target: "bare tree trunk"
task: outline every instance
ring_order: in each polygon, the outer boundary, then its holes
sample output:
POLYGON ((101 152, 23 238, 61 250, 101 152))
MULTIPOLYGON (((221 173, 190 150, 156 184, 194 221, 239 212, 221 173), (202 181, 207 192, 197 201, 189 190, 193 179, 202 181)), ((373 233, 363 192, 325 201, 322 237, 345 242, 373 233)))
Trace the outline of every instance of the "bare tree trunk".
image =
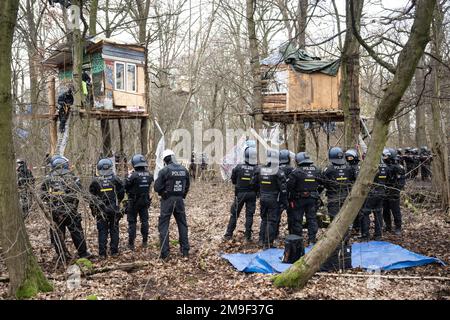
POLYGON ((124 155, 124 145, 123 128, 122 121, 123 120, 119 119, 116 121, 118 122, 119 136, 119 150, 121 155, 124 155))
POLYGON ((111 157, 112 155, 112 143, 111 130, 109 120, 105 119, 101 119, 101 123, 102 141, 102 148, 103 156, 106 157, 111 157))
POLYGON ((18 12, 18 0, 3 0, 0 5, 0 53, 0 108, 0 154, 0 243, 10 278, 9 289, 10 296, 21 298, 29 298, 42 291, 46 292, 52 290, 52 286, 47 280, 36 260, 28 238, 20 209, 16 186, 16 176, 14 166, 12 107, 11 92, 11 52, 12 40, 18 12))
MULTIPOLYGON (((297 33, 297 44, 300 49, 305 49, 306 43, 306 34, 307 18, 308 0, 298 0, 297 19, 297 29, 296 27, 297 33)), ((296 145, 297 151, 301 152, 302 151, 306 151, 306 132, 303 121, 299 121, 293 125, 293 129, 295 133, 297 142, 296 145)))
POLYGON ((258 42, 254 17, 255 12, 256 0, 246 0, 246 12, 247 28, 249 41, 250 61, 250 65, 252 77, 253 85, 253 99, 252 112, 254 119, 254 128, 258 133, 262 128, 262 94, 261 92, 262 88, 260 72, 260 59, 258 47, 258 42))
MULTIPOLYGON (((433 79, 433 97, 431 105, 432 115, 432 130, 431 134, 432 150, 434 155, 433 168, 433 182, 435 189, 441 191, 441 205, 444 210, 449 210, 450 204, 450 186, 448 150, 447 144, 448 138, 443 119, 443 114, 441 106, 441 84, 440 80, 441 74, 441 63, 433 59, 431 63, 433 79)), ((435 15, 432 27, 433 32, 432 49, 433 56, 442 61, 442 47, 444 36, 442 23, 443 17, 441 6, 437 0, 438 4, 435 11, 435 15)))
POLYGON ((304 123, 302 120, 293 124, 293 128, 295 135, 295 139, 296 143, 295 144, 297 151, 297 152, 301 152, 306 151, 306 132, 304 127, 304 123))
MULTIPOLYGON (((82 80, 81 76, 82 74, 83 52, 83 41, 80 29, 78 24, 75 24, 72 33, 73 58, 73 75, 74 97, 74 107, 81 108, 83 104, 82 101, 82 80)), ((78 6, 80 9, 80 16, 81 14, 81 0, 73 0, 71 4, 78 6)))
POLYGON ((39 61, 40 61, 37 48, 38 46, 38 38, 37 27, 35 20, 34 9, 31 0, 26 0, 26 9, 24 13, 26 17, 28 30, 28 36, 25 41, 27 46, 28 58, 29 62, 30 88, 30 100, 34 114, 37 110, 39 98, 39 61))
MULTIPOLYGON (((145 95, 146 111, 149 115, 151 113, 150 104, 150 96, 149 92, 150 88, 150 82, 148 66, 148 50, 149 40, 147 36, 147 22, 150 8, 151 0, 135 0, 135 5, 137 9, 135 12, 135 16, 137 17, 138 31, 138 39, 141 45, 144 45, 146 50, 144 71, 145 75, 145 95)), ((152 138, 152 128, 149 117, 141 119, 140 129, 141 145, 141 153, 148 158, 151 154, 153 146, 152 138)))
POLYGON ((399 125, 401 128, 403 138, 402 141, 402 146, 410 145, 412 143, 411 130, 411 113, 406 113, 406 114, 399 118, 399 125))
POLYGON ((283 123, 283 127, 284 143, 284 148, 289 150, 288 134, 287 127, 288 125, 285 123, 283 123))
POLYGON ((301 49, 305 49, 306 43, 306 34, 307 18, 308 0, 298 0, 297 15, 297 43, 299 48, 301 49))
MULTIPOLYGON (((360 59, 359 48, 360 46, 358 41, 352 32, 346 32, 344 46, 341 58, 341 76, 339 102, 344 114, 344 144, 347 149, 356 147, 359 143, 358 138, 360 130, 360 124, 359 115, 360 111, 359 90, 359 77, 360 59)), ((359 33, 361 16, 364 0, 355 0, 353 6, 354 12, 351 12, 350 3, 351 0, 346 0, 346 24, 347 30, 352 30, 352 19, 359 33)))
POLYGON ((422 99, 418 104, 417 108, 415 109, 416 121, 415 140, 417 148, 418 147, 427 145, 426 131, 425 124, 425 108, 424 97, 422 94, 423 88, 425 85, 425 74, 424 69, 423 56, 418 66, 415 73, 415 86, 417 99, 422 99))
POLYGON ((398 133, 397 135, 398 139, 398 146, 403 146, 405 142, 404 141, 404 136, 403 127, 402 127, 400 118, 396 119, 395 123, 398 133))
POLYGON ((98 0, 91 0, 90 4, 89 21, 89 35, 91 36, 95 36, 96 34, 97 13, 98 11, 98 0))
POLYGON ((278 286, 303 287, 342 241, 344 235, 355 218, 367 196, 367 191, 375 176, 381 153, 387 140, 389 123, 394 115, 404 93, 410 84, 417 64, 429 40, 430 26, 436 0, 417 0, 415 16, 409 39, 400 54, 394 76, 377 108, 374 119, 372 138, 369 145, 367 156, 362 165, 361 170, 351 192, 340 211, 327 230, 310 252, 294 263, 292 267, 283 273, 274 277, 274 284, 278 286))

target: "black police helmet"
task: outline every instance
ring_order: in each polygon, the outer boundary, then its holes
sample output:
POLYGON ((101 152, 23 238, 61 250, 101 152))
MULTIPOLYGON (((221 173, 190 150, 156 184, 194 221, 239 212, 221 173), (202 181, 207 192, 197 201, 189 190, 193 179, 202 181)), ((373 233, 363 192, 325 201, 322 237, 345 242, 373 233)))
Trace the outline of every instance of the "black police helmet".
POLYGON ((383 159, 386 162, 391 163, 396 160, 397 156, 397 151, 392 148, 384 148, 382 153, 383 159))
POLYGON ((398 151, 396 149, 392 148, 387 148, 390 150, 391 156, 394 158, 392 159, 397 159, 398 155, 398 151))
POLYGON ((113 174, 113 163, 110 159, 106 158, 105 159, 101 159, 97 164, 97 168, 98 172, 101 176, 108 176, 113 174))
POLYGON ((338 165, 342 165, 346 163, 343 150, 339 147, 334 147, 329 150, 329 159, 331 163, 338 165))
POLYGON ((346 161, 351 162, 360 162, 359 155, 356 149, 348 149, 345 153, 345 157, 346 161))
POLYGON ((279 152, 279 160, 280 164, 289 164, 290 160, 290 154, 289 150, 285 149, 284 149, 279 152))
POLYGON ((133 168, 137 168, 148 167, 147 161, 146 160, 144 156, 140 154, 137 154, 132 157, 131 163, 133 167, 133 168))
POLYGON ((52 171, 57 174, 59 174, 61 175, 69 172, 69 162, 67 158, 60 156, 52 161, 51 164, 52 171))
POLYGON ((252 165, 256 164, 257 153, 256 148, 252 147, 247 147, 244 152, 244 159, 246 164, 250 164, 252 165))
POLYGON ((297 165, 301 166, 302 165, 306 165, 313 164, 313 162, 310 158, 309 154, 305 152, 300 152, 295 155, 295 160, 297 164, 297 165))

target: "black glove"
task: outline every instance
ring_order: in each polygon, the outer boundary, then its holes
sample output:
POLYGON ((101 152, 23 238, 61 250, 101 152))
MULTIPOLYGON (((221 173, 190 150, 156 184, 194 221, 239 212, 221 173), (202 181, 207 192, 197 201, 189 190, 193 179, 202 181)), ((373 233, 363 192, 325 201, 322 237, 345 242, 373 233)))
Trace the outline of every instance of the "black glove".
POLYGON ((288 199, 285 199, 281 201, 280 205, 280 209, 282 210, 286 210, 288 208, 289 204, 287 200, 288 199))
POLYGON ((93 203, 92 202, 89 206, 91 210, 91 213, 94 218, 97 218, 99 216, 100 212, 98 207, 93 203))

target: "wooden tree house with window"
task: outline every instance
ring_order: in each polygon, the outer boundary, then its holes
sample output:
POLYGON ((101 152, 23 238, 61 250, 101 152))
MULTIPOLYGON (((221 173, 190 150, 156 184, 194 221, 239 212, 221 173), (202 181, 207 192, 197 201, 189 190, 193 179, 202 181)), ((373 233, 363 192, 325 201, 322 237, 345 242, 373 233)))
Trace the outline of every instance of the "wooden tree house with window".
POLYGON ((338 102, 340 80, 339 61, 325 61, 309 55, 305 51, 281 48, 276 52, 261 61, 262 89, 262 109, 263 119, 267 121, 286 123, 291 123, 309 121, 327 122, 332 121, 343 121, 344 114, 338 102))
MULTIPOLYGON (((83 97, 84 105, 89 107, 79 109, 80 116, 88 116, 102 121, 102 129, 107 120, 122 119, 140 119, 144 122, 148 117, 145 89, 145 65, 146 53, 144 47, 136 44, 126 44, 107 39, 94 38, 85 41, 82 70, 91 78, 91 85, 82 84, 84 88, 83 97)), ((68 85, 72 82, 72 72, 73 64, 71 47, 65 45, 58 49, 42 63, 46 66, 55 69, 58 75, 57 91, 50 94, 50 101, 66 90, 68 85)), ((55 108, 50 106, 50 117, 56 121, 55 108)), ((141 132, 141 140, 146 135, 141 132)), ((141 146, 145 142, 141 141, 141 146)))

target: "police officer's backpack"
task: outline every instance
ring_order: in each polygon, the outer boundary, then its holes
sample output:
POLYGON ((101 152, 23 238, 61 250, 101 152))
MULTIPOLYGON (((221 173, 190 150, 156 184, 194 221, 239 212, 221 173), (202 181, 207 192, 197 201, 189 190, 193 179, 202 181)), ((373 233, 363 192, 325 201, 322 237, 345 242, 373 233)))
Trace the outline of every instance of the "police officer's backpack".
POLYGON ((282 263, 293 263, 301 258, 305 253, 304 245, 303 242, 303 238, 297 235, 291 234, 286 237, 285 242, 285 249, 282 261, 284 262, 282 263))
POLYGON ((320 268, 320 271, 324 272, 337 271, 348 269, 352 268, 352 264, 351 255, 352 252, 351 245, 339 245, 338 247, 328 259, 320 268))

